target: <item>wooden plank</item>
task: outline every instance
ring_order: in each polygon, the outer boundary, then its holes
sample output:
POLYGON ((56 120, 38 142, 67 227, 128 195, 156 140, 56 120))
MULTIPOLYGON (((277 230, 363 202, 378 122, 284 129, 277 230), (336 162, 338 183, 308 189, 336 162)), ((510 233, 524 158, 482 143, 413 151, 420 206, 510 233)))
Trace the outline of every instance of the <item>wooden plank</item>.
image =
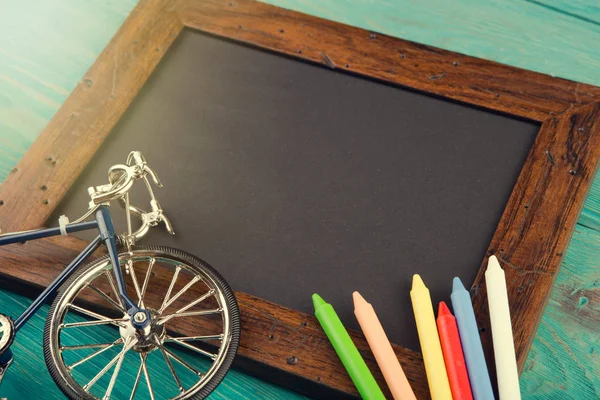
MULTIPOLYGON (((385 31, 376 27, 384 24, 392 32, 407 31, 419 41, 465 53, 549 73, 562 70, 567 72, 561 76, 577 80, 598 80, 597 65, 591 59, 589 64, 577 62, 580 60, 587 60, 590 55, 581 49, 593 35, 572 32, 567 24, 577 25, 578 21, 561 22, 562 32, 566 37, 554 42, 544 38, 552 38, 553 18, 550 13, 542 17, 533 12, 527 12, 523 15, 519 15, 521 2, 509 1, 497 6, 494 13, 485 15, 482 10, 483 23, 490 25, 485 19, 492 15, 500 20, 511 20, 502 32, 491 35, 487 35, 475 16, 488 4, 471 7, 462 1, 452 3, 452 10, 445 9, 445 3, 439 0, 422 5, 409 2, 379 2, 375 4, 362 0, 350 4, 326 1, 318 3, 322 12, 333 18, 352 18, 368 29, 385 31), (530 38, 535 34, 541 38, 542 42, 525 41, 522 47, 514 46, 513 36, 530 38), (467 22, 458 19, 463 15, 467 16, 467 22), (530 20, 537 21, 530 25, 530 20)), ((1 103, 1 110, 7 110, 5 116, 13 119, 16 129, 21 129, 34 137, 36 133, 30 114, 16 113, 10 104, 14 104, 28 112, 28 104, 36 104, 36 94, 19 97, 23 87, 40 93, 46 85, 56 84, 53 80, 64 80, 69 84, 74 85, 84 71, 91 63, 95 57, 90 49, 89 65, 83 66, 85 62, 79 53, 86 53, 85 49, 93 32, 98 32, 105 36, 97 40, 107 40, 111 32, 104 32, 100 26, 93 30, 82 30, 77 37, 81 39, 80 43, 74 43, 75 38, 66 30, 61 30, 62 26, 71 26, 78 21, 86 21, 82 14, 92 7, 91 3, 77 3, 53 13, 46 8, 37 6, 40 2, 36 2, 36 11, 40 21, 46 23, 43 35, 38 34, 25 37, 27 41, 14 41, 20 46, 15 54, 26 64, 39 64, 38 71, 43 68, 48 61, 57 60, 52 66, 57 66, 53 75, 43 82, 28 79, 26 75, 19 75, 14 78, 18 85, 8 86, 8 90, 3 90, 4 98, 12 98, 12 103, 5 101, 1 103), (39 53, 30 50, 38 42, 42 44, 47 43, 46 48, 52 49, 51 54, 44 54, 44 63, 40 63, 39 53), (64 59, 81 61, 80 73, 65 70, 64 59), (82 15, 73 18, 74 13, 65 13, 65 9, 79 9, 82 15), (65 41, 73 45, 72 52, 66 54, 65 41), (48 16, 60 21, 53 26, 48 24, 48 16), (48 36, 48 32, 59 30, 62 35, 48 36), (43 41, 47 36, 56 39, 52 44, 43 41), (57 41, 63 43, 58 49, 55 45, 57 41), (63 14, 69 18, 58 19, 63 14)), ((589 363, 585 365, 574 359, 564 364, 565 368, 545 368, 545 360, 551 359, 555 354, 552 344, 556 339, 551 335, 546 335, 542 324, 538 338, 544 338, 548 351, 541 351, 537 354, 546 354, 545 358, 536 360, 526 366, 522 381, 527 397, 545 399, 543 386, 548 382, 560 382, 567 387, 567 393, 560 394, 575 399, 585 398, 590 385, 598 390, 600 383, 597 372, 590 368, 599 363, 589 363), (561 371, 565 371, 567 367, 573 367, 568 370, 577 372, 569 375, 589 378, 583 389, 565 380, 561 371), (536 374, 538 370, 547 371, 542 374, 536 374), (536 387, 540 394, 536 396, 536 387)), ((563 339, 563 350, 556 355, 565 354, 572 358, 582 349, 587 349, 593 356, 598 340, 581 327, 582 320, 560 312, 553 314, 554 303, 551 298, 547 315, 552 315, 552 323, 563 339)), ((595 282, 592 256, 579 259, 569 268, 568 260, 557 281, 558 286, 564 276, 564 301, 578 304, 579 290, 568 288, 579 288, 586 291, 595 282)), ((600 202, 596 200, 587 202, 581 220, 587 226, 600 226, 600 219, 597 212, 600 202)), ((600 237, 595 232, 586 230, 588 237, 585 241, 579 241, 577 234, 571 244, 567 259, 572 251, 576 255, 581 251, 586 251, 594 240, 599 241, 600 237)), ((20 31, 13 25, 7 25, 3 18, 1 27, 12 27, 8 32, 27 32, 36 26, 19 25, 20 31)), ((287 3, 300 4, 300 11, 311 13, 314 2, 288 1, 287 3)), ((108 12, 100 7, 89 12, 90 16, 106 15, 107 26, 112 26, 108 12)), ((8 154, 5 172, 11 169, 22 154, 12 155, 8 154)), ((1 14, 13 20, 19 21, 12 9, 10 13, 1 14)), ((589 198, 600 192, 600 187, 597 183, 589 198)), ((17 146, 19 143, 4 141, 6 145, 17 146)), ((80 26, 89 26, 92 20, 88 18, 86 23, 80 26)), ((116 4, 104 2, 108 7, 113 8, 116 4)), ((104 46, 96 44, 97 52, 104 46)), ((20 39, 24 38, 22 34, 15 34, 20 39)), ((9 38, 8 34, 3 34, 1 38, 9 38)), ((534 344, 533 353, 539 346, 534 344)), ((598 41, 588 41, 593 45, 598 41)), ((408 37, 400 32, 399 36, 408 37)), ((1 59, 0 66, 5 65, 1 59)), ((577 230, 586 229, 580 226, 577 230)), ((7 42, 0 40, 3 45, 7 42)), ((2 149, 8 148, 3 144, 2 149)))
POLYGON ((559 398, 576 400, 600 398, 600 382, 598 366, 600 365, 600 338, 598 334, 597 315, 600 310, 600 281, 597 267, 600 250, 600 180, 596 178, 558 276, 547 307, 540 324, 526 364, 521 377, 523 399, 536 400, 559 398))
POLYGON ((594 0, 579 0, 575 1, 557 0, 524 0, 529 2, 564 15, 572 17, 581 21, 593 24, 600 26, 600 6, 598 2, 594 0))
POLYGON ((0 186, 0 213, 4 216, 0 228, 3 232, 32 228, 42 225, 63 196, 70 185, 64 185, 65 180, 72 181, 80 174, 89 159, 103 141, 180 31, 183 27, 168 1, 162 2, 147 2, 133 11, 128 20, 140 21, 137 15, 143 12, 154 23, 138 25, 134 23, 124 24, 100 56, 105 61, 94 64, 22 159, 0 186), (29 191, 15 190, 13 183, 18 183, 29 191), (100 111, 106 116, 101 122, 95 118, 100 111), (33 207, 22 207, 24 202, 32 202, 33 207), (48 152, 52 148, 61 150, 48 152), (67 138, 63 132, 70 132, 67 138), (130 60, 143 60, 136 63, 130 60))
POLYGON ((572 105, 586 104, 600 97, 600 88, 568 81, 442 50, 319 19, 304 14, 296 13, 250 1, 225 2, 221 0, 191 1, 180 0, 179 13, 183 23, 187 26, 220 36, 258 46, 291 56, 321 64, 333 69, 361 74, 376 79, 493 110, 541 122, 552 115, 560 114, 572 105))
MULTIPOLYGON (((34 399, 39 398, 39 394, 43 390, 45 400, 61 400, 65 398, 46 371, 42 347, 42 335, 49 306, 45 304, 37 314, 23 327, 11 348, 15 357, 15 361, 8 371, 2 383, 0 394, 9 399, 34 399)), ((305 397, 249 376, 235 370, 231 370, 223 381, 211 395, 210 400, 227 400, 241 398, 254 398, 268 400, 290 399, 297 400, 307 399, 305 397)), ((2 312, 8 315, 18 315, 32 302, 29 298, 6 291, 2 291, 2 312)), ((83 332, 78 329, 76 338, 71 336, 65 330, 66 340, 72 339, 87 343, 107 341, 112 335, 103 340, 102 336, 95 335, 87 339, 80 336, 83 332)), ((118 381, 114 393, 122 398, 128 398, 127 390, 131 389, 130 385, 118 381)), ((153 380, 157 381, 173 379, 166 370, 151 370, 153 380)), ((127 369, 123 368, 119 379, 128 378, 130 384, 135 378, 136 369, 127 369)), ((89 368, 89 374, 97 373, 97 365, 83 366, 78 368, 89 368)), ((165 395, 161 390, 164 386, 156 385, 157 395, 165 395)))
MULTIPOLYGON (((594 172, 598 155, 598 126, 589 121, 598 115, 598 105, 580 106, 593 100, 599 89, 574 83, 379 35, 362 30, 321 20, 246 0, 234 2, 208 0, 179 2, 175 7, 184 24, 216 34, 299 57, 368 76, 518 116, 538 120, 567 111, 545 123, 526 162, 489 252, 499 252, 505 261, 519 266, 524 275, 534 274, 542 278, 532 284, 523 278, 509 280, 509 296, 513 301, 513 315, 520 320, 515 325, 517 356, 522 367, 541 310, 545 303, 577 215, 583 203, 583 197, 594 172), (515 301, 522 292, 530 295, 532 302, 515 301), (400 49, 402 53, 389 55, 389 48, 400 49), (404 66, 400 60, 409 58, 411 64, 404 66)), ((0 190, 6 204, 0 211, 5 226, 37 226, 45 221, 54 204, 44 200, 45 208, 37 209, 36 196, 22 197, 26 187, 39 186, 45 177, 51 177, 57 160, 64 160, 63 169, 71 172, 54 174, 55 182, 61 189, 55 199, 59 199, 94 151, 75 151, 87 142, 76 120, 71 126, 68 118, 81 112, 86 125, 91 125, 95 130, 87 133, 92 143, 101 142, 148 76, 146 65, 140 58, 136 40, 149 40, 158 55, 166 49, 181 28, 169 3, 142 2, 91 69, 96 84, 74 92, 53 121, 59 121, 38 140, 41 147, 31 150, 0 190), (116 70, 128 72, 131 79, 116 80, 116 70), (41 150, 53 153, 52 157, 43 157, 41 150), (114 102, 117 93, 123 95, 120 102, 114 102)), ((294 340, 277 343, 264 342, 257 336, 248 345, 247 356, 257 364, 281 371, 270 379, 294 375, 296 388, 325 397, 324 391, 298 383, 316 381, 312 369, 334 371, 326 378, 317 377, 317 382, 347 395, 356 393, 345 372, 331 363, 335 356, 323 358, 306 348, 297 359, 304 360, 306 368, 283 362, 283 353, 299 351, 294 340)), ((307 316, 263 301, 255 307, 263 314, 283 320, 293 317, 298 322, 309 320, 307 316)), ((409 371, 417 371, 423 367, 411 352, 400 350, 400 359, 409 371)), ((474 290, 474 301, 476 310, 485 310, 485 292, 474 290)), ((426 385, 423 374, 415 374, 414 386, 417 392, 424 393, 426 385)), ((486 324, 486 312, 481 312, 481 323, 486 324)), ((488 333, 483 342, 491 349, 488 333)), ((18 278, 22 271, 7 271, 18 278)), ((319 329, 313 334, 326 340, 319 329)), ((481 273, 474 289, 481 287, 481 273)))
MULTIPOLYGON (((508 282, 516 286, 516 290, 509 293, 510 307, 520 311, 511 314, 517 354, 522 354, 529 346, 533 337, 519 337, 531 327, 536 326, 541 315, 533 315, 533 310, 544 308, 550 293, 537 291, 537 287, 554 283, 557 270, 539 267, 554 258, 563 259, 563 250, 571 236, 564 236, 567 227, 573 227, 578 214, 557 218, 547 215, 541 208, 544 203, 553 202, 560 192, 576 195, 563 207, 570 208, 580 208, 589 188, 581 184, 577 176, 586 175, 589 179, 596 174, 598 158, 590 153, 595 147, 600 146, 600 105, 593 104, 568 113, 561 119, 552 119, 545 122, 538 137, 552 138, 547 143, 537 139, 532 152, 533 157, 546 157, 545 163, 536 163, 535 169, 540 168, 534 175, 528 176, 521 175, 516 186, 525 186, 524 195, 518 198, 513 193, 491 244, 489 254, 496 254, 504 267, 508 282), (594 139, 585 145, 578 140, 587 133, 596 132, 594 139), (581 160, 590 156, 593 161, 589 168, 581 169, 581 160), (569 137, 560 139, 553 133, 565 129, 570 131, 569 137), (575 178, 569 182, 559 178, 568 174, 575 178), (543 238, 533 231, 550 233, 543 238), (535 239, 527 240, 530 235, 535 235, 535 239), (535 152, 539 145, 544 150, 535 152), (535 175, 539 176, 535 180, 529 179, 535 175), (516 228, 519 233, 509 232, 516 228), (510 226, 504 224, 510 220, 510 226)), ((481 269, 471 290, 479 325, 483 329, 482 338, 488 361, 493 358, 487 302, 477 302, 478 296, 485 296, 484 269, 481 269)), ((523 366, 526 359, 518 357, 519 367, 523 366)))
POLYGON ((2 3, 0 18, 0 181, 5 179, 40 133, 114 34, 135 4, 136 0, 107 0, 100 2, 72 0, 24 0, 17 2, 2 3))
POLYGON ((416 42, 547 74, 585 83, 600 85, 600 77, 596 72, 600 66, 600 54, 597 50, 600 42, 600 27, 522 0, 489 1, 469 0, 452 1, 438 0, 422 1, 400 0, 357 0, 335 1, 287 0, 262 0, 271 4, 416 42))

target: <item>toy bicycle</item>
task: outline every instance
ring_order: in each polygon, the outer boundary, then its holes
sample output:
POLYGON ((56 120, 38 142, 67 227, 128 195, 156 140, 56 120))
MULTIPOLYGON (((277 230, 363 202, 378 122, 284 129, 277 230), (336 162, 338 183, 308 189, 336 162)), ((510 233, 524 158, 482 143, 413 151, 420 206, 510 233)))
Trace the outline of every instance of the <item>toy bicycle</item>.
POLYGON ((172 235, 174 230, 152 191, 151 182, 160 187, 161 183, 140 152, 129 153, 126 165, 114 165, 108 172, 109 184, 89 188, 89 211, 72 223, 64 216, 59 217, 59 227, 0 235, 0 246, 87 230, 98 230, 98 235, 14 322, 10 317, 0 314, 0 381, 13 360, 10 347, 15 334, 49 298, 55 296, 46 320, 43 342, 45 361, 52 378, 69 399, 133 399, 141 398, 204 399, 220 382, 230 367, 238 347, 240 331, 238 306, 232 290, 222 277, 207 263, 192 255, 176 249, 160 246, 140 246, 136 243, 152 228, 162 223, 172 235), (144 181, 150 196, 151 212, 146 212, 130 203, 130 188, 140 179, 144 181), (127 223, 127 233, 116 235, 110 212, 110 203, 116 199, 124 209, 127 223), (103 244, 108 254, 84 265, 85 261, 103 244), (132 226, 132 214, 141 221, 141 226, 134 232, 132 226))

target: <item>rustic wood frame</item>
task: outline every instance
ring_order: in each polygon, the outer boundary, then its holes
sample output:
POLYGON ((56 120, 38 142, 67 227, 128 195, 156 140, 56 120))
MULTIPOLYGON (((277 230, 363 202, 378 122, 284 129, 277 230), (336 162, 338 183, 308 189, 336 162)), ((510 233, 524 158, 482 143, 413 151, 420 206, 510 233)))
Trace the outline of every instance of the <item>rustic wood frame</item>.
MULTIPOLYGON (((600 88, 539 74, 390 37, 249 0, 142 0, 16 167, 0 187, 0 226, 3 232, 41 227, 125 111, 162 57, 184 27, 241 42, 326 66, 541 123, 541 129, 527 158, 486 255, 497 254, 506 271, 518 364, 522 368, 588 190, 596 172, 600 144, 600 88)), ((241 369, 309 395, 322 398, 348 397, 357 393, 314 317, 278 305, 244 293, 237 293, 242 315, 242 337, 237 364, 241 369)), ((37 290, 47 285, 86 243, 73 237, 61 237, 0 248, 1 275, 13 284, 20 283, 37 290)), ((395 345, 395 350, 418 397, 425 398, 429 396, 420 354, 395 345)), ((483 272, 481 268, 471 291, 488 359, 493 358, 483 272)), ((362 333, 352 331, 351 335, 379 381, 383 381, 362 333)))

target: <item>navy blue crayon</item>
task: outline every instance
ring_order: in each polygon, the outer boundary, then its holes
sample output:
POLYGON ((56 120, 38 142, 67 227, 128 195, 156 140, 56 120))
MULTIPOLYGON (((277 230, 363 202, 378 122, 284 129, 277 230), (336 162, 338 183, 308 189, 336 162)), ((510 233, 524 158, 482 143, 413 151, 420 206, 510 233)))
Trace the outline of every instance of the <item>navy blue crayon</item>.
POLYGON ((453 280, 453 290, 451 296, 452 304, 457 322, 460 337, 472 391, 475 400, 494 400, 494 396, 490 378, 485 358, 470 296, 459 278, 455 277, 453 280))

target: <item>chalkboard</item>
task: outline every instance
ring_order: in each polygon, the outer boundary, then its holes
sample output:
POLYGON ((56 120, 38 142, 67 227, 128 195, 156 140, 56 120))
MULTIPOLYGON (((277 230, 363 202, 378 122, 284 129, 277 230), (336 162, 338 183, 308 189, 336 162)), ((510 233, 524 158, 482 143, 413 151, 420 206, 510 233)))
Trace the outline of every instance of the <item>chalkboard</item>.
MULTIPOLYGON (((186 29, 173 45, 104 144, 56 210, 48 224, 54 224, 60 214, 74 219, 87 210, 87 186, 106 183, 108 166, 124 162, 130 150, 141 150, 166 187, 155 191, 177 234, 171 238, 162 228, 154 229, 143 243, 170 245, 189 251, 215 266, 234 288, 301 311, 312 313, 311 293, 317 292, 335 307, 347 327, 358 328, 353 312, 351 292, 357 290, 373 304, 392 342, 418 351, 419 347, 409 294, 413 273, 419 273, 429 287, 434 303, 449 299, 452 277, 459 276, 469 286, 473 281, 538 129, 539 125, 302 62, 186 29)), ((141 182, 134 193, 133 204, 147 208, 141 182)), ((123 226, 123 212, 116 204, 112 211, 118 226, 123 226)))

